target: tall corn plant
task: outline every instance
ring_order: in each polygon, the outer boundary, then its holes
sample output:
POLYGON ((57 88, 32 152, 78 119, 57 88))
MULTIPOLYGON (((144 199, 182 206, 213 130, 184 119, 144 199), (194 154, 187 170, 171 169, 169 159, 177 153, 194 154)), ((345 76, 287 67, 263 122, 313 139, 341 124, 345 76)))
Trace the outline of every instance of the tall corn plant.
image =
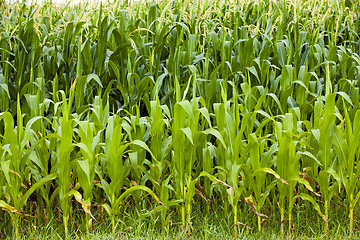
POLYGON ((181 214, 182 224, 184 228, 187 227, 190 221, 190 204, 192 203, 186 201, 186 196, 190 183, 192 180, 192 168, 196 160, 194 140, 196 132, 199 135, 197 127, 198 114, 194 114, 193 108, 189 101, 183 101, 175 104, 173 124, 172 125, 172 132, 173 137, 172 141, 173 145, 172 162, 175 187, 175 197, 182 201, 181 206, 181 214))
MULTIPOLYGON (((38 144, 36 143, 30 147, 29 144, 30 136, 35 133, 32 129, 32 125, 37 121, 41 119, 41 117, 32 118, 24 127, 23 118, 21 112, 19 99, 17 102, 17 127, 14 126, 14 120, 11 114, 8 112, 1 113, 0 119, 3 120, 5 126, 3 139, 1 144, 2 148, 1 167, 6 184, 6 192, 10 197, 11 203, 0 200, 0 204, 3 209, 7 210, 11 217, 14 228, 15 236, 19 237, 19 229, 20 217, 25 216, 23 211, 28 199, 34 191, 41 187, 43 184, 56 178, 57 174, 52 174, 45 176, 32 185, 27 191, 21 191, 21 188, 25 186, 23 182, 25 178, 25 174, 28 167, 28 163, 30 156, 38 144)), ((43 139, 38 142, 45 140, 43 139)))
MULTIPOLYGON (((329 209, 329 205, 332 198, 336 191, 336 189, 340 188, 339 184, 340 180, 338 173, 336 172, 336 168, 337 164, 332 153, 333 142, 335 121, 336 120, 335 109, 335 93, 332 93, 327 96, 324 109, 323 108, 322 118, 315 119, 314 124, 314 128, 318 127, 320 130, 314 130, 313 133, 319 144, 319 151, 318 149, 317 157, 321 163, 320 170, 317 177, 317 182, 318 182, 321 194, 324 200, 324 212, 325 230, 328 231, 329 209), (337 181, 331 184, 330 179, 332 178, 337 181)), ((315 109, 321 110, 322 106, 322 102, 317 102, 315 105, 315 109)))
POLYGON ((193 170, 193 166, 199 161, 199 157, 203 154, 198 155, 198 153, 202 153, 206 145, 205 136, 209 134, 221 139, 221 135, 214 129, 207 129, 203 131, 198 131, 198 123, 201 111, 197 109, 199 99, 193 99, 192 102, 186 101, 179 102, 175 104, 174 117, 172 126, 173 140, 172 138, 173 148, 172 159, 173 175, 175 187, 175 197, 181 201, 181 208, 182 224, 185 229, 191 228, 191 204, 193 197, 195 194, 195 184, 203 177, 205 177, 211 181, 218 183, 229 188, 232 188, 228 184, 205 171, 199 172, 194 177, 193 170))
POLYGON ((116 222, 115 221, 116 212, 118 207, 121 202, 117 202, 121 194, 121 189, 119 186, 124 186, 124 179, 128 176, 130 169, 128 158, 125 162, 123 155, 128 147, 129 147, 130 143, 126 143, 122 131, 122 127, 121 123, 122 119, 118 116, 109 116, 108 122, 105 134, 105 150, 104 148, 105 159, 101 163, 101 168, 96 172, 99 176, 101 182, 99 186, 103 189, 110 203, 105 203, 102 205, 107 212, 110 216, 112 224, 113 231, 115 231, 116 222), (105 174, 109 176, 110 182, 106 181, 105 174))
POLYGON ((63 221, 65 233, 65 237, 68 238, 68 223, 70 211, 70 201, 71 197, 70 193, 71 175, 72 171, 71 162, 72 162, 71 153, 74 147, 73 140, 73 119, 71 119, 71 113, 72 99, 67 100, 64 92, 60 92, 62 93, 62 117, 59 121, 59 128, 57 132, 58 137, 59 141, 56 149, 57 171, 59 178, 59 197, 61 206, 63 213, 63 221))
POLYGON ((161 210, 161 214, 163 227, 165 227, 166 221, 167 215, 166 217, 167 208, 171 207, 172 205, 176 205, 176 199, 170 200, 170 191, 172 187, 169 182, 171 178, 171 174, 168 173, 170 154, 172 146, 172 136, 167 136, 166 131, 169 127, 170 112, 166 105, 160 105, 159 100, 151 102, 151 110, 150 114, 151 122, 151 132, 150 130, 151 137, 149 147, 155 157, 150 161, 148 161, 144 164, 149 167, 149 171, 144 170, 144 172, 153 184, 153 188, 155 193, 159 196, 160 200, 164 205, 160 206, 161 210))
POLYGON ((318 160, 311 153, 307 152, 298 151, 298 145, 300 142, 296 140, 296 135, 293 133, 296 128, 294 125, 294 115, 290 113, 286 113, 282 123, 280 124, 276 122, 274 127, 277 129, 278 149, 276 161, 276 165, 277 173, 289 184, 278 184, 280 213, 281 221, 281 232, 284 233, 285 209, 286 202, 288 206, 287 212, 288 210, 289 231, 291 231, 292 219, 292 211, 295 200, 299 197, 312 203, 314 207, 323 218, 324 216, 314 198, 304 192, 294 196, 294 191, 297 184, 303 184, 308 190, 313 191, 313 189, 309 183, 309 182, 299 176, 300 164, 300 159, 302 155, 308 156, 312 157, 316 162, 318 160))
POLYGON ((334 144, 334 148, 336 152, 339 163, 339 170, 338 172, 341 184, 344 186, 346 192, 346 196, 349 203, 350 229, 350 233, 353 229, 354 219, 354 210, 357 203, 360 197, 360 193, 358 189, 358 183, 357 183, 360 172, 359 167, 357 164, 357 159, 359 159, 359 134, 356 134, 359 132, 360 120, 360 111, 358 110, 355 115, 352 122, 351 120, 344 102, 345 117, 341 125, 334 128, 334 136, 333 140, 334 144))
POLYGON ((101 139, 102 131, 99 131, 97 134, 94 130, 94 124, 87 121, 79 121, 79 132, 80 142, 76 144, 80 149, 82 157, 81 159, 77 160, 76 172, 78 177, 78 181, 83 191, 84 191, 83 196, 84 202, 83 206, 86 213, 86 227, 88 231, 91 225, 90 217, 92 217, 91 210, 91 205, 93 197, 93 191, 95 175, 95 171, 97 163, 98 153, 100 148, 99 143, 101 139))
POLYGON ((109 202, 102 204, 102 206, 110 216, 112 224, 113 231, 116 231, 116 216, 121 214, 120 208, 126 199, 128 197, 135 192, 140 191, 148 192, 156 201, 160 202, 158 198, 151 189, 143 185, 134 185, 123 191, 122 190, 126 185, 127 178, 130 174, 130 172, 133 167, 130 158, 124 154, 129 152, 128 148, 133 144, 143 145, 144 143, 139 141, 134 143, 127 141, 127 136, 123 132, 123 126, 122 122, 125 121, 117 115, 113 116, 109 116, 105 134, 105 145, 104 152, 105 158, 101 160, 101 164, 97 171, 97 174, 101 180, 98 186, 102 188, 106 195, 109 202), (108 176, 108 181, 106 176, 108 176))

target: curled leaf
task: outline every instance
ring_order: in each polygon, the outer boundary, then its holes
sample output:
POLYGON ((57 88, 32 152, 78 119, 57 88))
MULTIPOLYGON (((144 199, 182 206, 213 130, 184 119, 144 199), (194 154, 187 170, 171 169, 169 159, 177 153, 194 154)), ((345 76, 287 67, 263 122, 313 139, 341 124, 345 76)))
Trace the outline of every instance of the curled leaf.
POLYGON ((234 224, 236 225, 234 226, 242 226, 250 230, 252 230, 252 228, 243 223, 239 222, 238 222, 234 224))
POLYGON ((252 196, 248 197, 245 198, 245 199, 247 203, 251 206, 252 209, 255 213, 257 215, 260 217, 268 218, 268 216, 260 213, 258 212, 257 212, 255 204, 253 202, 252 196))

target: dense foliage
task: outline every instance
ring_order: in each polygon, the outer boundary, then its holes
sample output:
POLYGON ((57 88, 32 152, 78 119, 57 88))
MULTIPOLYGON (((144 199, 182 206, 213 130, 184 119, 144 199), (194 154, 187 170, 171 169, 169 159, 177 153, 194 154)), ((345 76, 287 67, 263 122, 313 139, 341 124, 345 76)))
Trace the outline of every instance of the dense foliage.
POLYGON ((261 230, 265 221, 277 221, 282 231, 298 227, 291 222, 295 207, 306 206, 307 215, 316 213, 326 232, 331 221, 331 209, 337 206, 348 212, 350 232, 354 226, 354 213, 360 197, 360 112, 359 108, 360 66, 360 2, 355 0, 338 1, 334 0, 241 0, 233 2, 217 0, 181 1, 166 0, 155 2, 119 2, 102 6, 77 5, 72 7, 45 3, 41 6, 1 2, 0 10, 0 206, 3 210, 0 216, 8 224, 12 223, 17 236, 22 221, 32 214, 39 225, 54 218, 63 224, 67 236, 70 215, 78 208, 85 210, 80 214, 88 230, 93 223, 92 219, 110 221, 115 232, 118 217, 126 211, 141 211, 145 209, 151 214, 160 214, 159 224, 167 228, 174 214, 180 217, 184 230, 191 231, 192 206, 202 205, 204 215, 210 214, 215 203, 231 213, 235 233, 244 226, 252 226, 261 230), (254 217, 245 222, 238 221, 244 208, 252 209, 254 217))

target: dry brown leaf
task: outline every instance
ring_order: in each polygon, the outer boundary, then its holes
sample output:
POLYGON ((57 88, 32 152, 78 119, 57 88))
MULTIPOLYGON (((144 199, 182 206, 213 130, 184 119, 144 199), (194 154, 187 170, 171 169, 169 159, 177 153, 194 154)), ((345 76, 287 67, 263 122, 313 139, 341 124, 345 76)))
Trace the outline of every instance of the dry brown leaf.
POLYGON ((257 215, 260 217, 263 217, 268 218, 268 216, 260 213, 258 212, 257 212, 255 204, 254 204, 251 196, 246 198, 245 197, 246 202, 250 205, 252 209, 255 213, 257 215))
POLYGON ((239 222, 235 223, 236 226, 242 226, 250 230, 252 230, 252 228, 243 223, 239 222))

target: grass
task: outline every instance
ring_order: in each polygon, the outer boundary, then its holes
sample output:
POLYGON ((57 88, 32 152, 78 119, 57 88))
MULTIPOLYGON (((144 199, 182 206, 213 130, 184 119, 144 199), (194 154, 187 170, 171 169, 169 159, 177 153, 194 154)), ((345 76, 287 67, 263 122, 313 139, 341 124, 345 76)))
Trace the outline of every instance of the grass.
MULTIPOLYGON (((230 224, 232 216, 225 213, 223 209, 212 209, 211 213, 204 217, 203 210, 199 207, 194 207, 194 212, 192 222, 193 229, 190 234, 181 230, 181 219, 174 212, 170 224, 164 229, 159 228, 159 217, 146 215, 151 213, 146 210, 145 214, 129 212, 123 218, 118 220, 119 226, 123 226, 116 232, 112 234, 109 221, 106 228, 102 222, 95 223, 92 227, 90 232, 86 233, 85 226, 78 223, 76 219, 73 219, 69 231, 69 239, 185 239, 234 239, 233 227, 230 224)), ((297 214, 297 221, 293 222, 296 226, 291 234, 286 236, 281 236, 279 229, 279 222, 267 221, 264 228, 261 232, 256 231, 256 224, 244 226, 239 225, 236 237, 238 239, 322 239, 326 238, 331 239, 357 239, 360 233, 356 230, 350 234, 348 230, 348 221, 333 221, 328 232, 324 233, 322 228, 312 228, 317 225, 318 219, 313 216, 304 217, 303 214, 297 214)), ((24 232, 20 239, 63 239, 64 235, 63 227, 54 220, 44 226, 38 225, 30 220, 23 225, 24 232)), ((251 222, 255 223, 256 218, 251 218, 251 209, 244 209, 241 219, 244 222, 251 222)), ((344 211, 334 211, 334 219, 343 219, 344 211)), ((4 227, 1 234, 5 235, 7 231, 11 232, 11 227, 4 227)), ((300 210, 297 212, 305 212, 300 210)), ((9 237, 7 239, 13 239, 9 237)))

